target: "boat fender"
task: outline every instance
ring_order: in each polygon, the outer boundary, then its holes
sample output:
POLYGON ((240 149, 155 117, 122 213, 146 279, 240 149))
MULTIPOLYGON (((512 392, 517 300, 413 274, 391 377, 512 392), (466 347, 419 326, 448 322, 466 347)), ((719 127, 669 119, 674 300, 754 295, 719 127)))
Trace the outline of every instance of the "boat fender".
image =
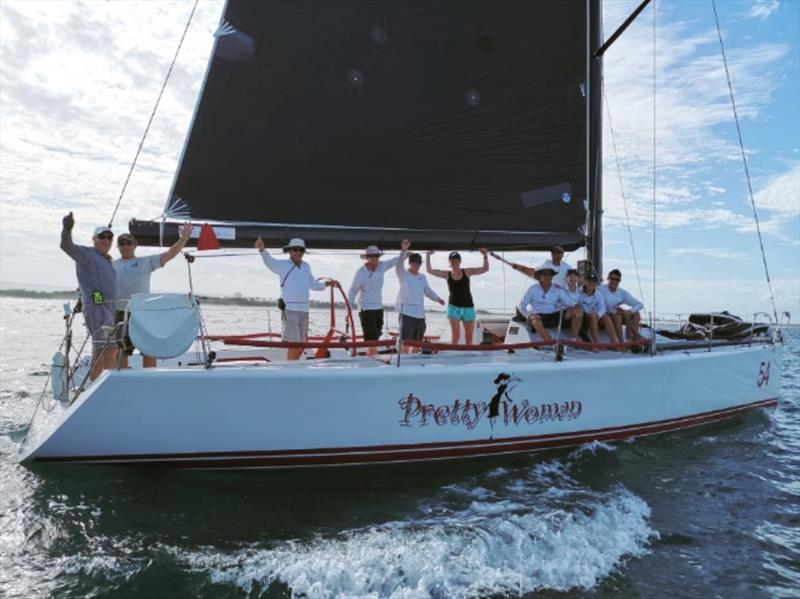
POLYGON ((51 384, 54 398, 60 401, 64 401, 68 399, 68 378, 66 358, 62 352, 58 351, 53 356, 51 368, 51 384))

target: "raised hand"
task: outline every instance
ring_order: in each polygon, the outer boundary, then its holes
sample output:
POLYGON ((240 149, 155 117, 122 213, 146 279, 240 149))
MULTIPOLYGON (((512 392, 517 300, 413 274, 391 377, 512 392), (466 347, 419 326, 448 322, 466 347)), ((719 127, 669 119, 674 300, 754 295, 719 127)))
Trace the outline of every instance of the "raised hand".
POLYGON ((426 256, 430 256, 433 255, 434 251, 433 250, 429 250, 427 251, 426 252, 426 256))
POLYGON ((186 222, 183 226, 181 233, 181 241, 187 242, 190 238, 194 227, 190 222, 186 222))
POLYGON ((263 252, 265 248, 265 244, 261 237, 259 236, 255 242, 255 247, 259 252, 263 252))
POLYGON ((480 253, 484 256, 487 256, 488 252, 488 249, 484 247, 485 248, 479 248, 480 253))
POLYGON ((63 229, 70 230, 73 228, 75 223, 73 213, 69 212, 62 220, 63 229))
POLYGON ((401 242, 400 246, 402 251, 407 251, 410 249, 411 245, 411 241, 407 239, 403 239, 401 242))

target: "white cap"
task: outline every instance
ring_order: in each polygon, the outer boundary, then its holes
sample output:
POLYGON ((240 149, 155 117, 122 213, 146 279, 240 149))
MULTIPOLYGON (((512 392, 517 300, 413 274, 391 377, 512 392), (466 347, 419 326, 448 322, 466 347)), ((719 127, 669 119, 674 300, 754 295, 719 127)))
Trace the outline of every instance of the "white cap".
POLYGON ((113 233, 112 229, 108 226, 101 225, 94 228, 93 238, 105 232, 109 232, 113 234, 113 233))
POLYGON ((292 248, 301 248, 305 249, 306 248, 304 240, 301 238, 292 238, 287 245, 282 248, 284 253, 288 252, 292 248))
POLYGON ((382 251, 378 247, 374 245, 369 245, 366 249, 364 254, 361 254, 361 259, 365 259, 370 256, 382 256, 382 251))

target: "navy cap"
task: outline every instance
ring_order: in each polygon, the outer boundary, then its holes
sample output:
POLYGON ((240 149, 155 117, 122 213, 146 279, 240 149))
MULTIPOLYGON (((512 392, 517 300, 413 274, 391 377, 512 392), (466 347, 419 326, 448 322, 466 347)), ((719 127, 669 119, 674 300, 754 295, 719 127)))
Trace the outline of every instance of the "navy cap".
POLYGON ((460 253, 456 251, 453 251, 449 254, 448 259, 450 260, 457 259, 461 259, 460 253))

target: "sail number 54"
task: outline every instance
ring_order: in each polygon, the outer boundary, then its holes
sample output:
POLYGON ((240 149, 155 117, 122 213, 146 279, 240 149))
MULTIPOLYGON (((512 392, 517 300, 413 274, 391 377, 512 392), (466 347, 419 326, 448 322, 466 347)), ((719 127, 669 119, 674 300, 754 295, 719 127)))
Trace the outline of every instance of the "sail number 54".
POLYGON ((757 379, 757 386, 761 387, 769 382, 770 374, 770 362, 761 362, 757 379))

